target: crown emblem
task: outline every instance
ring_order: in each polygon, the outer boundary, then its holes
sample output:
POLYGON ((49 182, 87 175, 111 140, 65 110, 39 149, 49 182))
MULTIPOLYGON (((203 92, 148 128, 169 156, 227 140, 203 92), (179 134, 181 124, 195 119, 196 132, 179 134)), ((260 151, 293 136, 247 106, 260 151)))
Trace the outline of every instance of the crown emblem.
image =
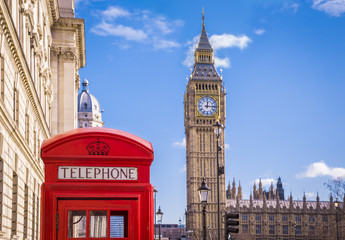
POLYGON ((110 147, 107 143, 100 141, 99 137, 97 140, 98 141, 91 142, 91 143, 87 145, 86 150, 87 150, 89 155, 108 155, 109 149, 110 151, 110 147))

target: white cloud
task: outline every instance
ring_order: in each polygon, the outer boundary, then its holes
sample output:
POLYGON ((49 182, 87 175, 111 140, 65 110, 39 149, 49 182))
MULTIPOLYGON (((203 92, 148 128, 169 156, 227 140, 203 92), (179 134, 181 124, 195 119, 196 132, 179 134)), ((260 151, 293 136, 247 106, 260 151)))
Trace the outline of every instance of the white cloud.
MULTIPOLYGON (((227 68, 231 67, 230 60, 227 56, 223 58, 218 57, 218 53, 223 49, 228 48, 232 48, 236 47, 242 50, 247 47, 250 42, 253 42, 250 38, 245 35, 237 35, 237 36, 230 34, 215 35, 210 36, 209 40, 212 47, 214 51, 214 59, 216 67, 222 67, 227 68)), ((193 65, 194 61, 194 54, 199 38, 199 34, 186 44, 188 48, 186 52, 186 56, 183 62, 184 65, 189 67, 193 65)))
POLYGON ((186 172, 186 164, 181 168, 180 168, 179 172, 181 173, 186 172))
POLYGON ((305 193, 306 197, 310 198, 315 196, 316 195, 312 192, 307 192, 305 193))
POLYGON ((334 179, 341 178, 345 178, 345 168, 332 168, 326 165, 327 164, 323 161, 319 161, 321 162, 317 162, 313 163, 310 165, 309 166, 305 172, 300 173, 295 176, 298 178, 313 178, 321 176, 329 176, 333 178, 334 179))
POLYGON ((97 25, 91 29, 91 31, 99 35, 104 36, 114 36, 123 37, 128 40, 136 41, 140 41, 147 38, 147 35, 142 30, 138 29, 134 29, 130 27, 121 25, 115 25, 104 22, 101 22, 103 23, 97 25))
MULTIPOLYGON (((261 182, 263 186, 270 186, 272 182, 274 185, 275 181, 273 178, 267 178, 265 179, 261 179, 261 182)), ((257 179, 253 182, 256 182, 254 183, 258 185, 260 181, 259 177, 258 179, 257 179)))
POLYGON ((173 146, 180 147, 186 147, 186 138, 184 138, 180 141, 175 142, 174 141, 173 146))
POLYGON ((194 54, 196 47, 197 42, 198 44, 199 34, 192 39, 192 40, 187 42, 187 47, 186 56, 183 62, 183 65, 189 67, 193 65, 194 61, 194 54))
POLYGON ((258 35, 261 35, 265 33, 265 29, 261 29, 263 28, 254 30, 254 33, 258 35))
POLYGON ((295 15, 296 14, 300 5, 297 3, 285 2, 281 8, 276 11, 281 12, 288 12, 292 11, 295 15))
POLYGON ((159 39, 161 40, 156 40, 153 45, 153 46, 156 50, 165 49, 169 49, 176 48, 180 47, 180 44, 175 41, 169 40, 159 39))
POLYGON ((164 35, 165 35, 175 32, 177 27, 183 26, 183 21, 179 20, 172 21, 168 21, 165 17, 160 16, 156 17, 151 17, 147 15, 146 14, 143 18, 146 30, 150 32, 154 32, 156 31, 161 33, 164 35))
POLYGON ((293 3, 291 6, 291 10, 292 8, 295 14, 296 13, 298 9, 299 5, 297 3, 293 3))
POLYGON ((113 19, 121 17, 126 17, 131 15, 130 12, 125 9, 122 8, 117 6, 110 6, 109 8, 101 12, 102 16, 108 19, 113 19))
POLYGON ((229 48, 236 47, 241 49, 241 50, 247 47, 248 45, 252 40, 248 37, 245 35, 240 35, 236 36, 231 34, 226 34, 218 35, 214 34, 209 39, 214 51, 218 51, 216 50, 224 48, 229 48))
POLYGON ((176 41, 172 39, 166 39, 166 35, 170 35, 183 25, 183 21, 179 20, 169 20, 162 16, 156 16, 146 10, 137 10, 130 11, 124 8, 117 6, 111 6, 103 11, 99 11, 97 16, 100 20, 100 22, 91 28, 91 33, 92 32, 100 36, 109 36, 123 38, 127 41, 126 47, 129 48, 128 43, 132 41, 151 46, 156 50, 170 50, 174 48, 180 47, 180 44, 176 41))
POLYGON ((231 66, 230 61, 228 57, 223 58, 219 58, 215 56, 214 57, 214 64, 216 68, 220 67, 229 68, 231 66))
POLYGON ((332 16, 338 17, 344 13, 345 13, 345 0, 313 0, 313 4, 312 7, 317 10, 326 12, 328 14, 332 16))

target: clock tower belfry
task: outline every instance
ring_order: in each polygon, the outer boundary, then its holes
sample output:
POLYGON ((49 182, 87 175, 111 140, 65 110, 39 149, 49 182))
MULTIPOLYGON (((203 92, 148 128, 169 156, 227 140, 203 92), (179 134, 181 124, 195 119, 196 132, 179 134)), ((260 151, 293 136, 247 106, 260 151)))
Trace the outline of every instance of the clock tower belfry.
MULTIPOLYGON (((226 115, 225 110, 225 90, 222 83, 222 77, 218 74, 214 65, 213 50, 209 42, 205 27, 203 11, 202 16, 202 28, 198 44, 194 54, 194 64, 192 73, 189 79, 184 97, 184 111, 185 115, 184 120, 186 139, 186 155, 187 197, 186 228, 193 231, 193 236, 202 236, 202 206, 198 195, 198 191, 204 177, 210 190, 206 209, 206 227, 209 229, 207 235, 211 234, 213 239, 217 238, 218 217, 217 186, 217 140, 212 126, 217 122, 225 126, 226 115)), ((219 177, 219 187, 220 212, 222 217, 225 211, 225 177, 223 173, 219 177)), ((219 166, 223 168, 225 164, 224 155, 224 151, 219 151, 219 166)), ((222 131, 219 138, 219 145, 224 147, 224 131, 222 131)), ((223 235, 223 223, 220 223, 221 228, 221 235, 223 235)))

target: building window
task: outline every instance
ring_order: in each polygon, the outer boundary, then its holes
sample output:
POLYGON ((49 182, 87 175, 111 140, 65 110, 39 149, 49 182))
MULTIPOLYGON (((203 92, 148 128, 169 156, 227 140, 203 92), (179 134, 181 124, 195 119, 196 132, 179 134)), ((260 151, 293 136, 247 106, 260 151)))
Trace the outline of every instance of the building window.
POLYGON ((309 222, 315 222, 315 217, 311 215, 309 217, 309 222))
POLYGON ((301 222, 301 215, 296 215, 295 218, 296 222, 301 222))
POLYGON ((256 234, 261 234, 261 225, 256 225, 256 234))
POLYGON ((30 132, 29 123, 29 116, 27 113, 25 116, 25 139, 28 144, 29 144, 29 138, 30 140, 29 136, 30 134, 29 130, 30 132))
POLYGON ((243 224, 242 227, 242 233, 248 233, 248 225, 247 224, 243 224))
POLYGON ((282 215, 282 221, 288 221, 288 216, 286 215, 282 215))
MULTIPOLYGON (((14 171, 13 173, 12 191, 12 228, 12 233, 15 235, 17 232, 17 220, 18 212, 17 214, 18 192, 18 176, 14 171)), ((17 154, 16 157, 17 159, 17 154)))
POLYGON ((19 96, 18 92, 15 87, 13 91, 13 119, 18 125, 19 115, 19 96))
POLYGON ((269 221, 274 221, 274 215, 269 215, 269 221))
POLYGON ((328 216, 324 215, 322 217, 322 221, 324 222, 328 222, 328 216))
POLYGON ((86 117, 87 117, 87 114, 83 115, 86 117))
POLYGON ((323 233, 324 235, 328 235, 328 226, 323 226, 323 233))
POLYGON ((242 221, 247 221, 248 220, 248 216, 246 214, 242 214, 242 221))
POLYGON ((84 103, 84 108, 87 109, 87 103, 84 103))
POLYGON ((86 127, 89 125, 86 123, 83 125, 86 127))
POLYGON ((269 225, 269 234, 275 234, 275 225, 269 225))
POLYGON ((315 226, 309 226, 309 235, 314 236, 315 234, 315 226))
POLYGON ((295 228, 295 234, 297 235, 301 235, 302 234, 302 230, 301 225, 297 225, 295 228))
POLYGON ((261 215, 256 215, 255 218, 256 221, 261 221, 261 215))
POLYGON ((283 234, 288 234, 288 225, 284 225, 282 226, 283 230, 283 234))

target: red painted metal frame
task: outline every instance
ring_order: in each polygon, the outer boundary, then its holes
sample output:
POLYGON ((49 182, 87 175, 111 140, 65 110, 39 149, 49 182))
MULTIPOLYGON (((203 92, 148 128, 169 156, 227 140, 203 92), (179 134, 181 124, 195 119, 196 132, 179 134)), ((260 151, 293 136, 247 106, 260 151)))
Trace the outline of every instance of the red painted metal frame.
MULTIPOLYGON (((63 201, 72 201, 74 206, 83 206, 83 203, 93 201, 94 209, 116 209, 116 202, 127 200, 128 204, 138 211, 129 210, 129 218, 138 225, 130 228, 137 229, 128 236, 128 240, 152 240, 154 237, 154 215, 153 188, 150 182, 150 167, 154 157, 152 144, 134 135, 118 130, 106 128, 80 128, 57 135, 43 142, 41 149, 41 157, 45 164, 45 181, 42 186, 41 201, 41 240, 56 240, 67 239, 67 236, 61 236, 63 226, 57 222, 66 220, 59 220, 62 209, 58 209, 64 206, 63 201), (80 179, 66 180, 58 179, 58 166, 83 166, 106 167, 133 167, 137 168, 138 176, 138 180, 92 180, 80 179), (91 143, 96 141, 101 141, 107 144, 110 148, 108 155, 90 155, 86 148, 91 143), (58 224, 59 230, 56 229, 58 224)), ((90 205, 90 210, 93 210, 90 205)))

